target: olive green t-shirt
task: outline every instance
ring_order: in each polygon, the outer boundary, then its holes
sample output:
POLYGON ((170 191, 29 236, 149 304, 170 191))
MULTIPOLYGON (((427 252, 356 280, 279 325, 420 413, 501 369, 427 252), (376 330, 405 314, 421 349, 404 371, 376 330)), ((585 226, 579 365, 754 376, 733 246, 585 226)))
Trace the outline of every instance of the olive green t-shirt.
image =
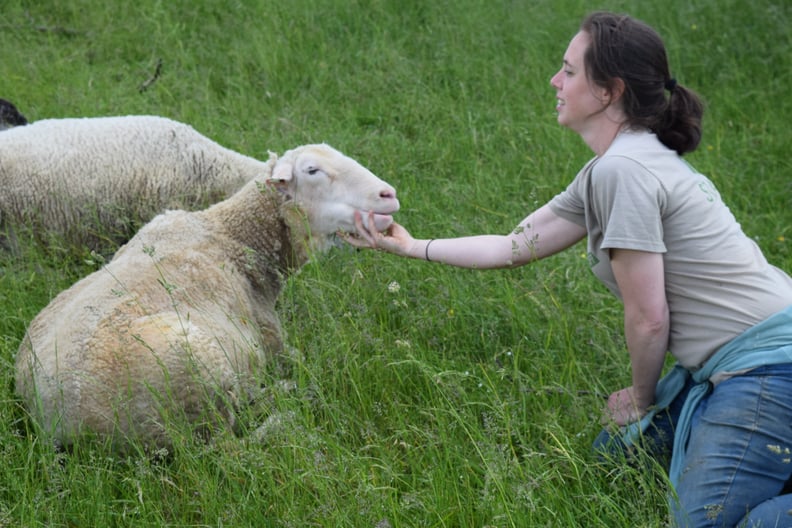
POLYGON ((587 228, 589 263, 594 274, 617 296, 621 296, 611 268, 609 249, 616 248, 662 253, 664 258, 666 294, 670 312, 670 333, 669 350, 683 366, 694 369, 700 367, 720 346, 774 313, 792 304, 792 279, 784 272, 769 264, 754 241, 747 237, 709 179, 697 171, 649 132, 623 132, 618 136, 605 154, 590 161, 566 189, 551 200, 550 207, 557 215, 587 228))

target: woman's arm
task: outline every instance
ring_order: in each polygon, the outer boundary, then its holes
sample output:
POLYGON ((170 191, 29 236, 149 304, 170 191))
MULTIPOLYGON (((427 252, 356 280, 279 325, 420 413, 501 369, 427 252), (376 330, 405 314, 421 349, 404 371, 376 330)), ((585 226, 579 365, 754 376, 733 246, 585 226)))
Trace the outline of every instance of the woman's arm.
POLYGON ((546 204, 528 216, 511 232, 505 235, 482 235, 428 240, 414 239, 400 224, 394 224, 384 233, 371 232, 365 228, 360 217, 357 223, 359 238, 347 237, 348 242, 357 247, 375 247, 403 256, 439 262, 459 267, 482 269, 493 269, 519 266, 549 256, 569 247, 587 235, 585 228, 556 215, 546 204))
POLYGON ((656 386, 662 371, 669 340, 669 311, 665 291, 663 254, 621 249, 611 249, 612 269, 623 299, 625 338, 631 361, 633 386, 610 395, 608 405, 611 417, 617 424, 622 425, 638 420, 646 413, 648 407, 654 403, 656 386))

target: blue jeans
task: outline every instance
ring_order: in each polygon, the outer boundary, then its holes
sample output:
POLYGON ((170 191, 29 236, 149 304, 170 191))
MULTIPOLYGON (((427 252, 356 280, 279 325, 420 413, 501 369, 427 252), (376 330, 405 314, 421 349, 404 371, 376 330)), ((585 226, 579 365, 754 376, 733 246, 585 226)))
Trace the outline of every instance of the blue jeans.
MULTIPOLYGON (((684 470, 677 487, 670 495, 670 509, 676 526, 682 528, 732 528, 792 528, 792 493, 787 494, 786 486, 792 477, 792 363, 757 368, 745 374, 728 379, 718 384, 699 406, 693 417, 684 470)), ((646 433, 641 447, 654 457, 667 460, 673 440, 673 429, 687 393, 687 387, 664 413, 659 413, 646 433)), ((603 431, 593 445, 599 453, 629 455, 618 438, 603 431)))

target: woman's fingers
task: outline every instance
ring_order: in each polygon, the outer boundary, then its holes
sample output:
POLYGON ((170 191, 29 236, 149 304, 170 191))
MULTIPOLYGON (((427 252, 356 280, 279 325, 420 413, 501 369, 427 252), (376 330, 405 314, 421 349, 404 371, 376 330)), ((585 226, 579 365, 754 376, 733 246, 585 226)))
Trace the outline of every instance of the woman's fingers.
MULTIPOLYGON (((354 220, 357 234, 345 232, 339 232, 338 234, 341 238, 354 247, 363 248, 375 248, 377 247, 375 234, 372 234, 366 227, 363 222, 363 217, 360 211, 354 211, 354 220)), ((369 213, 368 225, 373 225, 373 213, 369 213)))

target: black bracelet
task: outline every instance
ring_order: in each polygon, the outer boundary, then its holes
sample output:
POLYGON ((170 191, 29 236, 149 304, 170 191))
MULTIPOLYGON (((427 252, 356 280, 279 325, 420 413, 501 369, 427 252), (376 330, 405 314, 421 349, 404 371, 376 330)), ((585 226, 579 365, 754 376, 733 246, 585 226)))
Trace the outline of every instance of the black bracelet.
POLYGON ((427 243, 427 244, 425 248, 425 257, 426 261, 431 262, 431 260, 429 257, 429 248, 430 244, 436 239, 430 239, 427 243))

